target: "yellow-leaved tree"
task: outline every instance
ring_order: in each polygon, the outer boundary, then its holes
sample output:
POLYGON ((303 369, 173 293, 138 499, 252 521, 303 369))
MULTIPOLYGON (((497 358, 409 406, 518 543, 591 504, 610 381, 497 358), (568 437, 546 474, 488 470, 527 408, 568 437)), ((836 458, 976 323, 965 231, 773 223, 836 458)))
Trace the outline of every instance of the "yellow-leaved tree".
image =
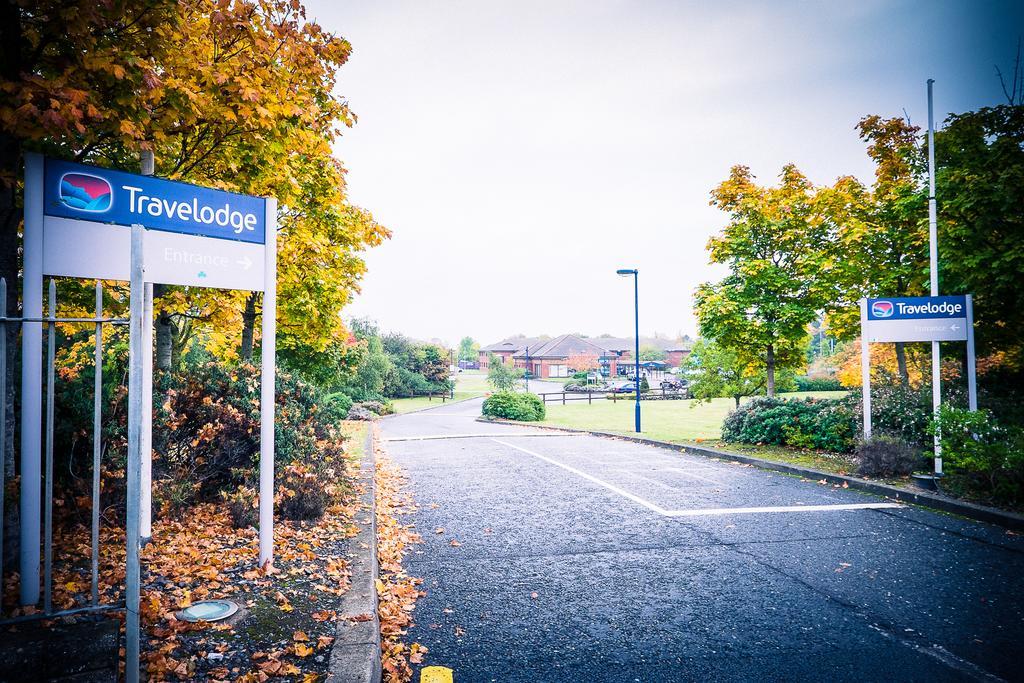
MULTIPOLYGON (((8 243, 20 217, 15 184, 23 148, 121 169, 136 166, 140 150, 153 150, 157 175, 257 195, 273 195, 279 199, 279 331, 282 354, 344 348, 349 339, 339 313, 356 290, 365 267, 359 253, 389 237, 368 212, 346 202, 343 165, 331 155, 331 144, 355 119, 344 99, 334 92, 336 73, 351 53, 351 44, 307 19, 302 3, 289 0, 157 0, 99 3, 82 0, 21 0, 5 4, 4 41, 13 44, 18 69, 4 69, 0 86, 8 95, 0 105, 0 158, 9 193, 0 204, 8 243)), ((158 288, 157 363, 167 369, 191 340, 200 339, 219 357, 251 354, 259 296, 242 292, 176 287, 158 288)), ((2 264, 10 282, 17 262, 2 264)), ((86 305, 86 296, 61 298, 86 305)))

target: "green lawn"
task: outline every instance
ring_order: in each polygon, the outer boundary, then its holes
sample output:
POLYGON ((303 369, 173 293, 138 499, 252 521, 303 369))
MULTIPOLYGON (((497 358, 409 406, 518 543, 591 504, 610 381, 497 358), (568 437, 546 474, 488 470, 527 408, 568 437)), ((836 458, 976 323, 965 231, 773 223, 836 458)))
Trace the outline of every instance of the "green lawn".
MULTIPOLYGON (((456 401, 482 396, 490 390, 486 373, 476 370, 466 370, 455 375, 456 385, 454 397, 456 401)), ((392 399, 392 403, 396 413, 404 413, 416 410, 443 405, 440 396, 434 396, 432 400, 425 395, 413 398, 392 399)))
MULTIPOLYGON (((641 403, 643 436, 673 442, 720 439, 722 422, 734 405, 734 400, 722 398, 699 404, 694 401, 647 401, 641 403)), ((548 403, 547 408, 547 417, 542 424, 566 427, 625 433, 634 433, 634 402, 629 400, 610 401, 596 398, 592 405, 582 401, 565 405, 548 403)), ((847 392, 838 391, 834 392, 809 392, 782 394, 788 398, 816 397, 829 398, 842 396, 847 392)))

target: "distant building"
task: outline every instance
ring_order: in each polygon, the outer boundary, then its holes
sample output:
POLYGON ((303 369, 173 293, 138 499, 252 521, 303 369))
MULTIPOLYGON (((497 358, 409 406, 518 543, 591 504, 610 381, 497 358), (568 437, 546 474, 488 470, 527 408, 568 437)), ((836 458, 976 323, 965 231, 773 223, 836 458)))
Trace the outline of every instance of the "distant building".
POLYGON ((512 364, 514 355, 529 346, 538 346, 546 342, 550 338, 544 337, 512 337, 496 343, 480 348, 478 354, 479 367, 484 370, 488 369, 490 360, 492 354, 506 364, 512 364))
MULTIPOLYGON (((596 356, 600 364, 600 373, 608 378, 632 374, 634 366, 633 353, 635 347, 633 338, 598 337, 592 338, 569 334, 564 334, 552 339, 516 337, 504 340, 480 349, 480 369, 487 369, 491 353, 505 363, 528 370, 537 378, 562 378, 571 376, 576 369, 570 367, 568 361, 570 357, 584 355, 596 356)), ((679 340, 670 340, 651 338, 640 338, 641 346, 654 346, 665 352, 665 361, 646 364, 649 369, 663 369, 681 366, 691 351, 679 340)))

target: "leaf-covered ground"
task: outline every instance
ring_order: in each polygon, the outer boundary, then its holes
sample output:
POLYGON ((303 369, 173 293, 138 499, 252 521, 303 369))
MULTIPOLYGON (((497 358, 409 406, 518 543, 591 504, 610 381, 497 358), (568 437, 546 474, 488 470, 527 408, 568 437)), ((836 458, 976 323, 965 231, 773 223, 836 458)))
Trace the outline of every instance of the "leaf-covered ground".
MULTIPOLYGON (((354 522, 361 492, 357 485, 350 496, 330 507, 323 518, 314 522, 275 521, 275 566, 266 570, 258 568, 258 538, 255 528, 234 530, 224 506, 209 504, 194 507, 179 520, 159 520, 154 524, 152 542, 143 549, 141 614, 143 626, 142 658, 148 680, 249 681, 286 680, 309 682, 325 678, 336 627, 338 598, 349 588, 348 540, 358 532, 354 522), (244 610, 227 624, 190 623, 178 620, 174 613, 200 599, 230 598, 244 610)), ((58 609, 88 604, 88 538, 79 531, 68 536, 80 540, 63 563, 55 565, 54 605, 58 609)), ((100 580, 101 603, 123 599, 124 555, 123 530, 106 527, 102 530, 100 580)), ((344 476, 354 479, 367 424, 346 422, 347 448, 344 476)), ((58 536, 54 547, 65 547, 58 536)))
POLYGON ((411 545, 422 542, 412 523, 404 524, 401 518, 416 512, 416 506, 403 471, 391 461, 378 438, 375 455, 376 515, 379 568, 377 587, 382 640, 382 667, 384 680, 389 683, 403 683, 410 680, 413 674, 412 665, 420 663, 427 649, 418 643, 407 644, 404 637, 411 625, 416 602, 424 593, 420 588, 423 579, 407 576, 401 563, 411 545))

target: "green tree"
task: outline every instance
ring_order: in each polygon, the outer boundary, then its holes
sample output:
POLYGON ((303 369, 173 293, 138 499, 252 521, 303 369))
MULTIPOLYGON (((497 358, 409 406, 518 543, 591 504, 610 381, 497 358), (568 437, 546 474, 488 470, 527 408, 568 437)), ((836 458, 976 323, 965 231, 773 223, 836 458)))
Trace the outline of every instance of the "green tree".
POLYGON ((499 392, 515 391, 519 380, 523 377, 523 370, 504 363, 495 354, 490 354, 489 359, 488 382, 494 391, 499 392))
POLYGON ((373 336, 367 342, 367 349, 366 354, 356 370, 355 383, 361 390, 362 395, 358 398, 369 399, 383 396, 385 387, 392 375, 396 372, 394 364, 384 351, 379 337, 373 336))
POLYGON ((417 356, 418 362, 416 369, 427 381, 437 384, 446 384, 450 376, 450 366, 448 353, 437 346, 431 345, 425 345, 417 356))
POLYGON ((686 365, 690 396, 703 403, 719 397, 732 397, 737 408, 742 397, 758 395, 765 390, 766 376, 756 362, 720 345, 711 339, 701 338, 695 343, 687 360, 686 365))
MULTIPOLYGON (((861 139, 868 143, 867 153, 875 163, 875 181, 869 189, 852 177, 840 178, 834 186, 820 189, 817 199, 820 214, 833 226, 836 236, 832 258, 835 264, 832 280, 834 287, 828 311, 829 328, 839 339, 850 340, 860 333, 859 299, 866 297, 902 296, 922 296, 928 293, 928 252, 927 203, 924 181, 925 157, 920 142, 919 128, 900 118, 886 119, 873 115, 862 119, 858 124, 861 139)), ((905 385, 909 377, 904 343, 895 344, 898 373, 905 385)))
POLYGON ((479 344, 471 337, 467 336, 461 339, 458 354, 458 359, 462 361, 476 361, 478 356, 479 344))
POLYGON ((667 353, 662 349, 656 346, 647 344, 649 345, 641 345, 639 352, 639 359, 642 361, 664 361, 667 357, 667 353))
POLYGON ((936 132, 937 196, 939 227, 940 287, 944 293, 973 293, 979 355, 1005 352, 1017 366, 1024 365, 1024 271, 1024 105, 1018 103, 998 106, 950 116, 941 131, 936 132))
POLYGON ((827 222, 816 213, 814 186, 793 166, 788 164, 781 173, 779 186, 767 188, 756 185, 748 167, 734 166, 729 178, 712 192, 712 204, 729 213, 729 222, 720 234, 709 239, 708 248, 712 262, 726 265, 730 272, 721 282, 700 284, 696 293, 696 312, 702 332, 747 361, 765 369, 767 395, 774 396, 776 391, 776 371, 803 364, 803 351, 809 325, 830 300, 828 245, 833 238, 827 222))

